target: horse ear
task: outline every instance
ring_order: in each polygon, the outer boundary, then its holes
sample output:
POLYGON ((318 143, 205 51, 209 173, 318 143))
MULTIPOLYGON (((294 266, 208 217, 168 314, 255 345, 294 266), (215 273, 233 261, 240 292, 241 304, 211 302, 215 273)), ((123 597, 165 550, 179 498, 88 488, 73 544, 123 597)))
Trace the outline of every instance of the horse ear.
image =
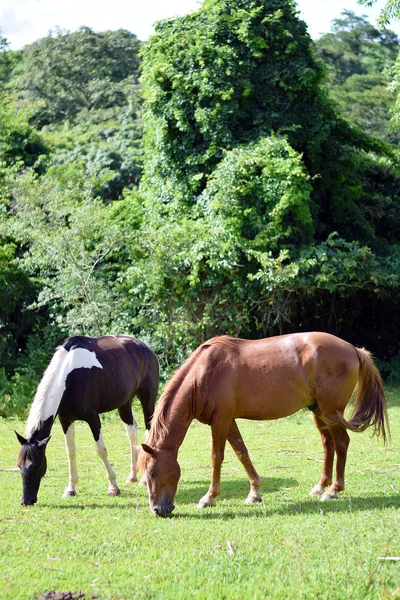
POLYGON ((16 431, 14 429, 15 435, 16 433, 17 438, 21 445, 25 445, 27 442, 27 440, 16 431))
POLYGON ((50 436, 46 438, 37 442, 37 446, 39 447, 46 446, 51 437, 52 436, 50 436))
POLYGON ((142 443, 142 447, 145 452, 153 456, 156 454, 155 450, 151 447, 144 443, 142 443))

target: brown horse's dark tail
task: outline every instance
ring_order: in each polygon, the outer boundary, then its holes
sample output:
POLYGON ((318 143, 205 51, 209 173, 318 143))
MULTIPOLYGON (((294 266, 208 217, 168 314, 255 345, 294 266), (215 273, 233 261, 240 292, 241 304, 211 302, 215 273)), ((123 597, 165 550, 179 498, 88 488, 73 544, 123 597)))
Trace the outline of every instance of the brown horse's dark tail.
POLYGON ((359 361, 359 376, 353 400, 354 404, 354 413, 348 421, 339 413, 337 415, 337 420, 328 420, 321 416, 328 426, 334 426, 339 424, 348 429, 355 432, 360 432, 365 430, 369 427, 373 427, 373 435, 382 436, 385 443, 390 434, 386 402, 382 380, 379 372, 374 363, 371 353, 363 348, 355 348, 359 361))

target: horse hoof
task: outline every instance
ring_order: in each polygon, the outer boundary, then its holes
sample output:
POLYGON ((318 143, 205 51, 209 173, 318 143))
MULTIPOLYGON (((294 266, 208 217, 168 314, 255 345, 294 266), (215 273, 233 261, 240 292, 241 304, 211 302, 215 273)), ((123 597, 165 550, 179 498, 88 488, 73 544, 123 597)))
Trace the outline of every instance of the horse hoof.
POLYGON ((313 487, 311 491, 309 493, 310 496, 320 496, 324 493, 324 489, 325 489, 321 484, 317 484, 317 485, 313 487))
POLYGON ((137 482, 137 477, 135 476, 128 476, 128 477, 126 481, 127 484, 137 482))
POLYGON ((249 504, 262 502, 262 500, 261 496, 259 496, 249 495, 246 499, 245 503, 246 505, 249 504))
POLYGON ((64 498, 76 496, 76 491, 72 490, 65 490, 62 496, 64 498))
POLYGON ((323 502, 324 502, 331 499, 338 499, 338 495, 337 492, 331 491, 327 491, 321 496, 320 501, 323 502))
POLYGON ((213 500, 211 499, 209 500, 200 500, 197 506, 198 509, 206 508, 215 506, 215 504, 213 500))
POLYGON ((120 491, 119 488, 112 488, 114 489, 110 489, 107 494, 109 496, 116 496, 120 495, 120 491))

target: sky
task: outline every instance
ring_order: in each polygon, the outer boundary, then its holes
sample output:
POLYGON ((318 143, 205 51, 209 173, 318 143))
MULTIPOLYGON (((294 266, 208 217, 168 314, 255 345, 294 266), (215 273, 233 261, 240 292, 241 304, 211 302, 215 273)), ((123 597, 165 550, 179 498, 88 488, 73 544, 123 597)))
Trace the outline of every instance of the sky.
MULTIPOLYGON (((91 27, 95 32, 124 28, 137 35, 140 40, 144 41, 153 33, 153 22, 169 17, 180 16, 198 9, 201 4, 200 0, 114 0, 110 1, 98 0, 1 0, 0 11, 0 32, 8 41, 11 49, 20 49, 25 45, 47 35, 50 30, 54 31, 57 27, 72 32, 83 26, 91 27)), ((306 21, 311 36, 315 39, 330 30, 330 21, 339 17, 343 9, 353 10, 358 15, 365 14, 370 22, 375 24, 379 9, 385 4, 385 0, 378 0, 373 9, 358 5, 356 0, 297 0, 297 5, 302 19, 306 21)), ((400 36, 400 23, 390 25, 392 29, 400 36)))

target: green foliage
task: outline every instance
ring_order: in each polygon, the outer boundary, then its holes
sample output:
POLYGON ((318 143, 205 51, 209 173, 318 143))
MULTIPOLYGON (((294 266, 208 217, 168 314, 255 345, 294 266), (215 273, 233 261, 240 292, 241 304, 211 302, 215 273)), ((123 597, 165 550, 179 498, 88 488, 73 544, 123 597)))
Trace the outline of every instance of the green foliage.
POLYGON ((333 82, 337 84, 342 84, 353 75, 381 74, 393 65, 398 53, 398 36, 392 30, 379 30, 369 23, 365 16, 359 16, 349 10, 343 10, 341 18, 334 19, 331 24, 331 32, 320 37, 315 43, 318 54, 327 66, 333 82))
POLYGON ((1 35, 1 29, 0 31, 0 90, 2 91, 7 88, 9 82, 11 78, 13 70, 19 62, 21 57, 21 51, 11 51, 9 48, 9 43, 6 38, 1 35))
POLYGON ((391 112, 396 96, 388 88, 390 81, 390 70, 395 62, 398 53, 399 39, 393 31, 387 30, 380 31, 371 25, 364 16, 358 16, 352 11, 344 10, 341 18, 332 20, 331 32, 320 37, 315 43, 317 53, 327 67, 329 74, 328 86, 331 97, 337 102, 338 108, 353 126, 359 127, 370 134, 398 142, 399 134, 391 123, 391 112))
POLYGON ((76 32, 70 33, 59 30, 25 47, 19 71, 14 78, 13 84, 22 100, 31 104, 40 102, 40 107, 35 116, 35 122, 40 126, 69 119, 73 120, 80 111, 121 106, 126 103, 127 87, 136 85, 139 62, 138 55, 140 43, 135 35, 125 30, 110 31, 96 33, 87 27, 83 27, 76 32))
POLYGON ((124 30, 96 33, 88 28, 83 28, 74 33, 58 32, 24 48, 20 68, 15 70, 11 83, 19 104, 26 108, 31 102, 30 121, 40 128, 43 137, 52 151, 43 167, 59 166, 72 165, 79 171, 83 170, 92 187, 94 196, 99 196, 107 203, 120 197, 125 187, 137 186, 141 177, 142 161, 142 143, 141 100, 137 81, 140 43, 134 35, 124 30))
POLYGON ((310 209, 310 184, 300 157, 283 137, 272 136, 227 152, 210 178, 196 205, 183 210, 179 205, 167 205, 161 213, 151 201, 146 202, 142 226, 141 255, 138 251, 124 273, 125 292, 121 296, 130 300, 122 314, 133 319, 130 326, 140 330, 140 336, 150 335, 163 364, 167 369, 172 357, 173 362, 195 347, 199 341, 223 331, 229 331, 238 335, 251 327, 250 314, 258 300, 259 290, 249 279, 249 273, 260 267, 254 259, 253 249, 266 248, 276 254, 282 244, 292 247, 312 240, 312 219, 310 209), (137 309, 133 313, 131 303, 133 298, 137 309))
POLYGON ((2 95, 0 99, 0 364, 6 377, 13 374, 17 357, 26 349, 27 339, 35 327, 40 327, 43 315, 40 311, 35 314, 26 309, 33 302, 38 292, 38 284, 29 275, 19 261, 19 245, 7 226, 11 200, 6 183, 12 173, 29 166, 34 166, 40 172, 40 158, 49 150, 40 135, 28 122, 29 113, 16 109, 15 104, 9 97, 2 95))
POLYGON ((391 71, 392 80, 391 83, 391 89, 394 93, 396 98, 395 104, 393 108, 393 122, 399 129, 400 125, 400 60, 398 59, 394 65, 391 71))
POLYGON ((108 219, 108 209, 99 201, 94 199, 85 185, 83 175, 62 181, 56 178, 54 172, 39 179, 30 172, 17 178, 12 184, 13 207, 14 217, 9 219, 6 224, 20 244, 26 249, 20 262, 31 276, 38 278, 41 284, 38 299, 30 308, 47 306, 51 316, 61 331, 71 333, 101 334, 108 330, 110 322, 110 308, 114 299, 112 284, 112 255, 118 253, 122 243, 119 230, 108 219))
POLYGON ((27 111, 17 107, 14 101, 8 96, 0 93, 0 178, 3 171, 14 167, 33 166, 37 161, 40 156, 47 153, 48 149, 39 133, 28 121, 30 115, 27 111))
POLYGON ((298 150, 315 144, 328 133, 322 112, 325 100, 318 87, 322 74, 320 63, 316 62, 305 24, 297 19, 294 1, 220 0, 204 3, 199 11, 181 19, 167 20, 157 25, 156 33, 143 48, 143 79, 146 108, 144 115, 147 153, 143 182, 161 202, 170 202, 174 199, 189 205, 205 186, 207 177, 222 159, 226 150, 275 131, 288 131, 298 150))
POLYGON ((0 39, 0 82, 9 92, 0 102, 0 265, 2 269, 0 366, 4 413, 24 411, 40 375, 56 344, 69 334, 131 333, 147 341, 159 355, 164 378, 203 340, 221 332, 250 338, 308 329, 328 330, 372 350, 388 365, 399 354, 400 250, 400 174, 394 133, 389 130, 387 114, 398 88, 386 93, 386 68, 392 66, 397 38, 391 32, 381 33, 349 11, 334 23, 334 31, 313 44, 292 0, 206 0, 195 14, 158 23, 155 35, 143 46, 142 83, 138 83, 140 41, 127 31, 95 33, 86 27, 74 33, 56 32, 13 55, 0 39))
MULTIPOLYGON (((395 105, 393 108, 393 122, 397 128, 400 126, 400 103, 399 99, 400 95, 400 61, 399 56, 391 70, 391 75, 392 79, 391 84, 391 91, 395 93, 396 100, 395 105)), ((386 0, 385 4, 381 10, 378 22, 381 28, 386 27, 392 21, 397 21, 400 17, 400 4, 399 0, 386 0)), ((358 0, 359 4, 369 6, 373 6, 376 0, 358 0)))
POLYGON ((27 310, 27 306, 33 302, 38 291, 37 285, 31 280, 26 272, 18 263, 16 255, 16 244, 4 242, 0 246, 0 363, 7 373, 12 374, 16 355, 21 348, 25 346, 25 341, 38 317, 27 310))
POLYGON ((230 230, 235 242, 245 247, 260 247, 275 252, 282 244, 298 246, 308 242, 312 239, 312 217, 310 207, 310 197, 311 189, 301 157, 292 149, 286 139, 273 136, 267 138, 260 138, 257 143, 251 143, 228 152, 209 179, 206 188, 199 200, 199 204, 204 211, 208 227, 212 228, 212 224, 218 219, 224 220, 224 229, 230 230))
POLYGON ((94 195, 100 196, 107 203, 117 199, 122 195, 124 188, 138 186, 141 177, 142 163, 142 123, 140 117, 140 101, 137 86, 130 89, 126 105, 118 107, 88 111, 84 110, 77 115, 75 126, 68 123, 58 127, 46 128, 43 134, 52 149, 50 164, 59 166, 72 163, 76 168, 84 170, 86 177, 90 180, 94 195))
MULTIPOLYGON (((336 115, 321 86, 323 69, 291 2, 257 1, 250 3, 224 0, 204 3, 198 13, 158 24, 156 34, 144 49, 143 79, 146 156, 143 183, 148 221, 144 228, 150 268, 143 286, 140 263, 126 273, 141 301, 143 324, 150 323, 156 338, 160 332, 162 356, 176 352, 169 342, 172 337, 193 348, 195 341, 222 331, 248 337, 304 328, 327 329, 348 337, 363 313, 353 299, 368 307, 371 299, 399 293, 397 266, 400 204, 398 160, 390 145, 373 139, 336 115), (347 318, 341 316, 338 306, 346 303, 347 318)), ((382 36, 383 53, 370 51, 364 63, 385 64, 393 54, 393 35, 382 36)), ((356 26, 363 30, 355 35, 353 21, 348 27, 348 39, 368 40, 375 35, 363 21, 356 26)), ((361 337, 370 339, 364 323, 361 337)), ((393 329, 398 332, 399 322, 397 318, 393 329)))
MULTIPOLYGON (((392 20, 396 20, 400 19, 400 4, 399 0, 386 0, 384 5, 380 13, 378 20, 379 26, 383 27, 387 26, 392 20)), ((376 0, 357 0, 359 4, 364 5, 369 7, 372 6, 376 3, 376 0)))
MULTIPOLYGON (((36 389, 46 367, 56 347, 61 340, 60 332, 54 323, 46 323, 43 318, 40 330, 36 322, 36 330, 27 333, 24 350, 14 361, 13 370, 0 369, 0 417, 17 417, 25 419, 33 400, 36 389)), ((3 356, 0 362, 4 365, 3 356)))

